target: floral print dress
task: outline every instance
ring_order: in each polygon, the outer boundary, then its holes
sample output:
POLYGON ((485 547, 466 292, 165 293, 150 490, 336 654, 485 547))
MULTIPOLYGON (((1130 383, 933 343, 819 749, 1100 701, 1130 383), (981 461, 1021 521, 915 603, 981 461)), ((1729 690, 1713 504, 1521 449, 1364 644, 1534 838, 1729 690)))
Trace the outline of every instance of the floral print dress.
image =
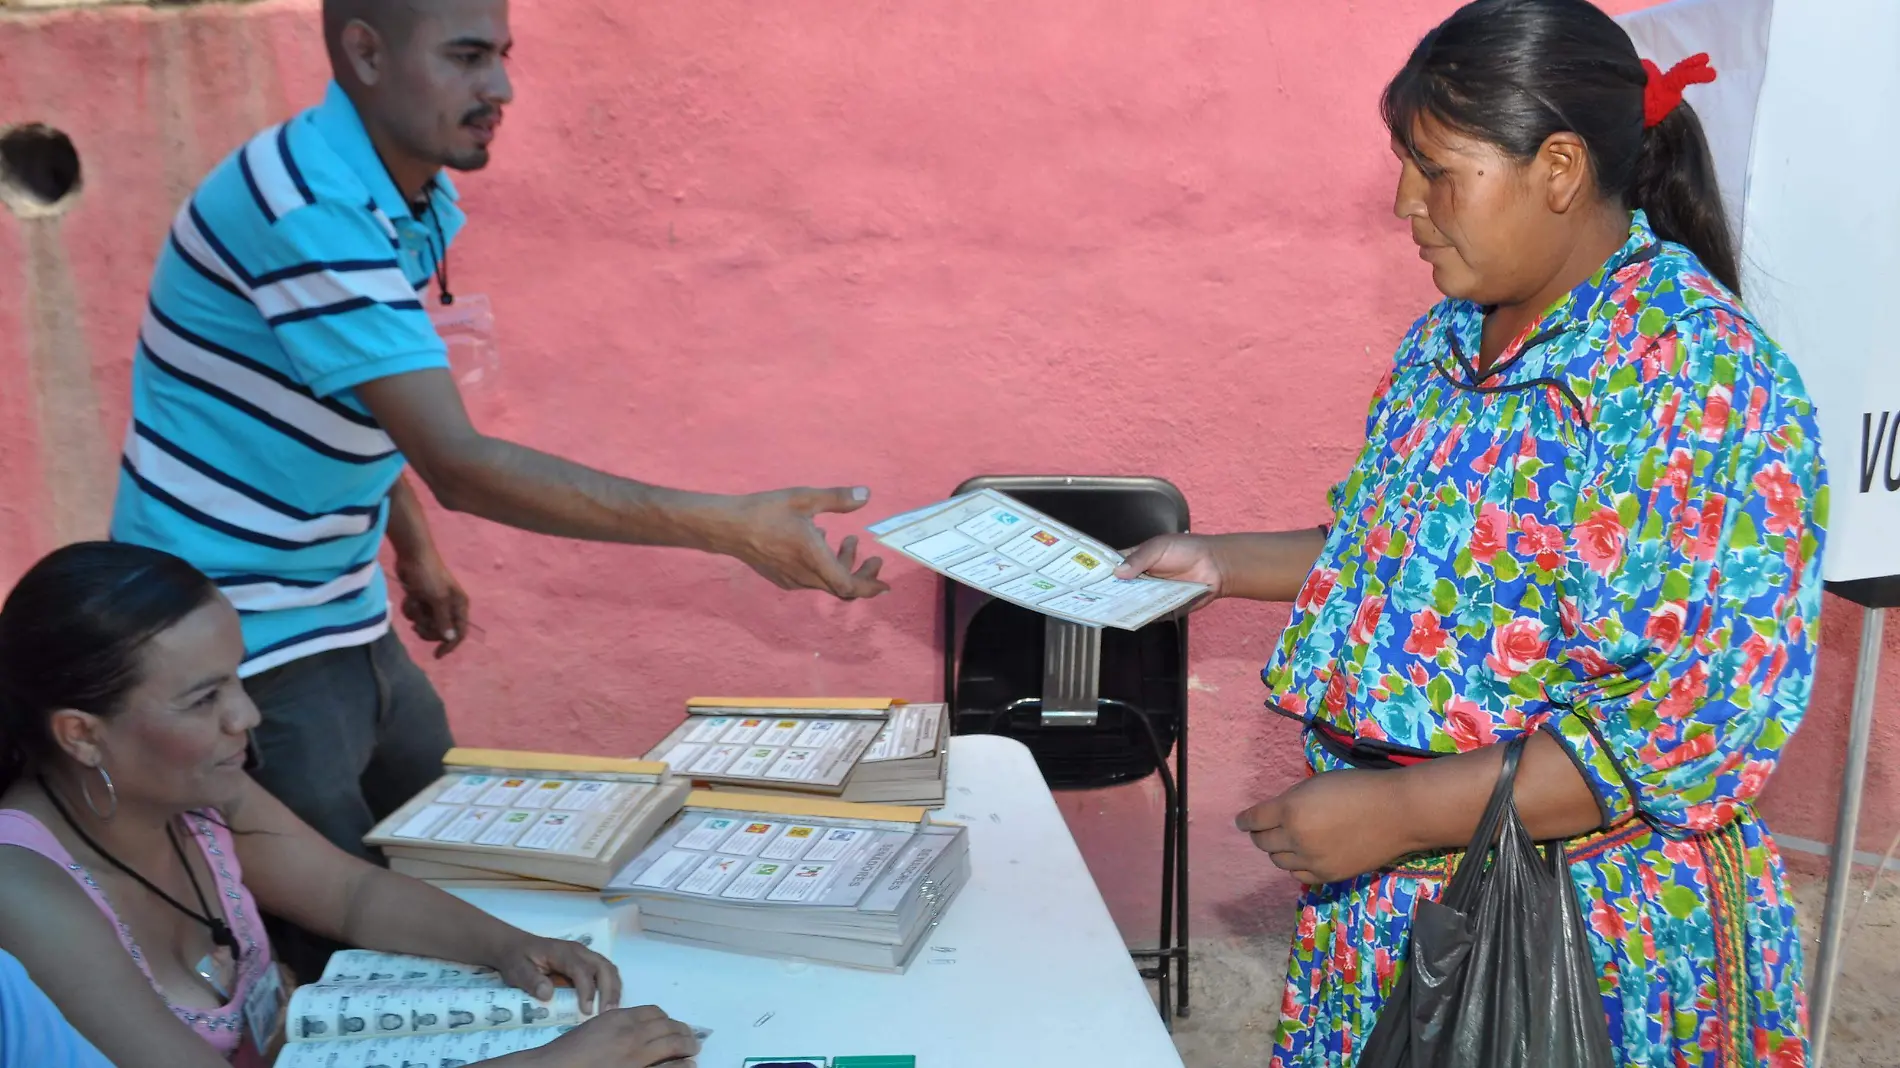
MULTIPOLYGON (((1625 247, 1504 351, 1486 375, 1475 370, 1483 313, 1468 301, 1444 300, 1410 330, 1372 404, 1364 452, 1331 497, 1336 523, 1263 679, 1277 710, 1337 731, 1332 747, 1309 729, 1306 755, 1315 773, 1348 767, 1337 738, 1400 756, 1465 752, 1539 729, 1559 739, 1597 795, 1607 829, 1569 842, 1619 1064, 1662 1068, 1803 1065, 1807 1056, 1801 949, 1779 857, 1753 805, 1808 704, 1815 661, 1827 492, 1813 409, 1792 362, 1684 247, 1661 241, 1637 211, 1625 247)), ((1414 903, 1440 894, 1458 855, 1429 855, 1342 883, 1311 887, 1303 894, 1272 1066, 1352 1066, 1402 962, 1414 903)))

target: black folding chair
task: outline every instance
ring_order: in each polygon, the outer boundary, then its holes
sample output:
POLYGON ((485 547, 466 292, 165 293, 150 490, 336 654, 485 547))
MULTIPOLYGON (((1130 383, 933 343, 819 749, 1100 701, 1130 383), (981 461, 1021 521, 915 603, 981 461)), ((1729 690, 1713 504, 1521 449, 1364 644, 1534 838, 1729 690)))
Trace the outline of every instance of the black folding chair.
MULTIPOLYGON (((1053 619, 945 579, 942 594, 945 699, 951 710, 953 733, 1002 735, 1022 741, 1031 751, 1052 789, 1088 789, 1124 784, 1158 773, 1165 794, 1159 936, 1156 948, 1130 950, 1135 959, 1153 962, 1140 973, 1157 981, 1163 1021, 1189 1014, 1187 779, 1188 624, 1185 618, 1158 621, 1136 632, 1091 628, 1053 619)), ((967 480, 956 493, 993 488, 1117 549, 1127 549, 1155 535, 1188 531, 1188 506, 1180 491, 1164 479, 1143 477, 986 476, 967 480)))

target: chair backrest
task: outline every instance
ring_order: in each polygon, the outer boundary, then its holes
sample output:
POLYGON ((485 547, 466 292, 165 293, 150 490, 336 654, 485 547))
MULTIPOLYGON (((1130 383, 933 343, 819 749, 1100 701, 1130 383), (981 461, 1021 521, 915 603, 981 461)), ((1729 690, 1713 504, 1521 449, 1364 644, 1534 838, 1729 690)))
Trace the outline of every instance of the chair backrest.
MULTIPOLYGON (((1149 775, 1179 737, 1187 700, 1187 620, 1163 620, 1135 632, 1089 628, 1053 619, 944 579, 942 596, 945 694, 957 733, 996 733, 1018 738, 1032 750, 1052 788, 1077 788, 1112 785, 1149 775)), ((1003 493, 1117 548, 1128 548, 1159 534, 1186 532, 1189 524, 1187 502, 1176 486, 1156 477, 984 476, 964 482, 957 494, 988 488, 1003 493)))

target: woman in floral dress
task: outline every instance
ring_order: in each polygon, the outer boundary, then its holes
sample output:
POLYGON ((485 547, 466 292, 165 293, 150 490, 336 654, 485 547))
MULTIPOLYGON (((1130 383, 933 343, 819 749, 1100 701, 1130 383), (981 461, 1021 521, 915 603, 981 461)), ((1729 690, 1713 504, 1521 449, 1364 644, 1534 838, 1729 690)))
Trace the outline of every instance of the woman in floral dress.
POLYGON ((1272 1066, 1352 1066, 1402 963, 1414 903, 1440 894, 1497 781, 1503 741, 1529 734, 1516 791, 1520 814, 1538 840, 1567 839, 1619 1064, 1667 1067, 1800 1066, 1807 1056, 1800 945, 1780 859, 1753 805, 1807 706, 1815 661, 1827 492, 1812 408, 1793 364, 1750 316, 1739 298, 1736 261, 1700 126, 1680 90, 1713 75, 1699 59, 1666 73, 1640 62, 1623 30, 1585 0, 1479 0, 1427 35, 1385 93, 1384 110, 1402 170, 1395 205, 1445 297, 1409 330, 1371 406, 1365 449, 1330 497, 1334 521, 1320 531, 1161 538, 1136 550, 1127 571, 1207 581, 1219 595, 1293 601, 1293 615, 1264 677, 1270 708, 1303 722, 1311 777, 1238 818, 1273 862, 1305 882, 1272 1066))

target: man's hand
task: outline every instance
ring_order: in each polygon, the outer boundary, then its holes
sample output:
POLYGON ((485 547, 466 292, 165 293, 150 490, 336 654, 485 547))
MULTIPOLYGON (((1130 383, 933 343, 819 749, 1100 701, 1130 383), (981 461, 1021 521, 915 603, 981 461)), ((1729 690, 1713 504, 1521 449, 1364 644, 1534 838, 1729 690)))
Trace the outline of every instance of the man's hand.
POLYGON ((1316 885, 1349 879, 1379 870, 1419 848, 1407 838, 1400 778, 1406 772, 1349 769, 1322 773, 1309 777, 1277 797, 1245 810, 1235 822, 1276 865, 1308 885, 1316 885))
POLYGON ((693 1068, 700 1045, 689 1025, 670 1019, 654 1006, 611 1010, 588 1021, 545 1046, 497 1060, 494 1064, 511 1068, 645 1068, 663 1064, 671 1068, 693 1068))
POLYGON ((467 637, 469 622, 469 597, 456 580, 439 554, 431 546, 397 554, 396 578, 404 593, 402 611, 418 637, 427 642, 437 643, 435 658, 440 659, 454 651, 467 637))
POLYGON ((869 499, 868 490, 797 488, 750 495, 736 499, 732 541, 722 549, 783 589, 823 589, 844 600, 872 597, 889 589, 877 576, 883 561, 875 556, 857 565, 857 537, 845 537, 834 554, 813 517, 821 512, 848 513, 863 507, 869 499))

